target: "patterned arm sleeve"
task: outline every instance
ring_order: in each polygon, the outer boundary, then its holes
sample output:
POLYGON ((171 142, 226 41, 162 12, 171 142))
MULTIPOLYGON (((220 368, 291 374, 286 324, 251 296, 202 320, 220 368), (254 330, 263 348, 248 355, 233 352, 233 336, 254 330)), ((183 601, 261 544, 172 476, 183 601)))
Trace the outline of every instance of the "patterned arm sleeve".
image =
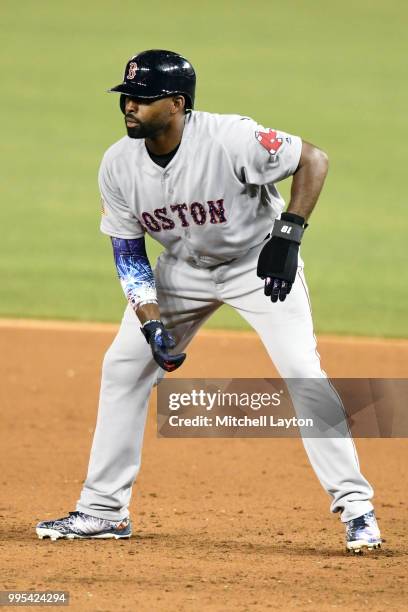
POLYGON ((133 239, 124 239, 111 237, 115 262, 120 282, 127 299, 135 310, 144 304, 149 303, 157 303, 157 297, 154 276, 146 253, 144 237, 133 239))

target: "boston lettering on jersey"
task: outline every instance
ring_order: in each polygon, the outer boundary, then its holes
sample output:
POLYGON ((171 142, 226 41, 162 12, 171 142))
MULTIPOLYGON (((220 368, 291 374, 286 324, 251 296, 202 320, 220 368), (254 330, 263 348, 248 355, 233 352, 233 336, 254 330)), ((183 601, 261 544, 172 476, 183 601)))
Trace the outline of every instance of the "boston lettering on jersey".
POLYGON ((196 201, 188 205, 186 203, 169 205, 169 207, 156 208, 153 213, 144 211, 141 215, 143 222, 147 229, 153 232, 158 232, 162 230, 173 230, 178 224, 182 227, 188 227, 192 220, 195 225, 203 225, 207 222, 214 224, 225 223, 227 220, 225 214, 224 203, 224 199, 210 200, 204 204, 196 201))

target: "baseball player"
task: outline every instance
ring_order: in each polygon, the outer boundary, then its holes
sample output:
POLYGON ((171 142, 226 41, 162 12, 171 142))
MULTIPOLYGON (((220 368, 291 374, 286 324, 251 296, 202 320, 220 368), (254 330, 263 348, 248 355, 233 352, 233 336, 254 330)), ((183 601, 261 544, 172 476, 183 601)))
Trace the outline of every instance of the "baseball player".
MULTIPOLYGON (((287 381, 297 415, 312 414, 317 404, 324 405, 329 413, 344 420, 343 406, 321 367, 316 347, 309 298, 299 248, 307 222, 320 194, 328 168, 327 154, 299 137, 262 126, 249 117, 194 111, 196 75, 191 63, 175 52, 149 49, 131 58, 126 67, 123 82, 109 91, 118 92, 127 134, 107 150, 100 165, 99 180, 103 212, 100 230, 110 237, 118 275, 128 303, 120 328, 104 359, 98 415, 87 476, 75 511, 63 518, 39 523, 36 530, 39 538, 127 538, 131 536, 129 509, 132 486, 139 471, 146 412, 152 387, 165 374, 181 366, 186 357, 185 349, 201 325, 222 303, 231 305, 255 328, 281 376, 287 381), (146 232, 164 246, 153 274, 145 249, 146 232), (292 176, 290 201, 286 211, 276 183, 292 176), (319 388, 291 384, 292 379, 319 379, 319 388)), ((331 497, 331 512, 339 513, 346 526, 347 549, 357 551, 379 547, 381 540, 371 501, 374 492, 360 471, 353 440, 348 433, 341 437, 301 438, 315 474, 331 497)))

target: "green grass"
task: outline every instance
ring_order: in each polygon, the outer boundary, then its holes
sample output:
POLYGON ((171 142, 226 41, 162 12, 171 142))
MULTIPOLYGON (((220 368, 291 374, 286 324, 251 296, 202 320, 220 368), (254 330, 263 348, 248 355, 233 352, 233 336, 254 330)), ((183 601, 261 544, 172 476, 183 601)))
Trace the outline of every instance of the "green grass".
MULTIPOLYGON (((127 58, 143 48, 161 47, 178 50, 192 60, 198 72, 197 108, 215 112, 235 112, 250 115, 268 126, 281 128, 316 143, 329 153, 331 165, 328 181, 302 245, 317 331, 400 337, 408 336, 406 308, 408 290, 406 267, 407 204, 401 181, 405 171, 408 124, 404 115, 407 95, 405 32, 408 9, 406 2, 375 0, 333 2, 313 1, 196 2, 154 3, 29 0, 19 3, 3 0, 0 62, 2 93, 0 100, 2 145, 0 163, 2 178, 0 285, 0 316, 81 319, 108 321, 119 319, 125 302, 116 279, 108 240, 99 233, 99 197, 96 182, 97 169, 104 150, 124 133, 117 96, 105 95, 106 88, 120 81, 127 58)), ((211 326, 245 328, 245 324, 229 309, 222 309, 210 322, 211 326)), ((148 245, 153 259, 158 248, 148 245)), ((281 185, 286 196, 289 182, 281 185)))

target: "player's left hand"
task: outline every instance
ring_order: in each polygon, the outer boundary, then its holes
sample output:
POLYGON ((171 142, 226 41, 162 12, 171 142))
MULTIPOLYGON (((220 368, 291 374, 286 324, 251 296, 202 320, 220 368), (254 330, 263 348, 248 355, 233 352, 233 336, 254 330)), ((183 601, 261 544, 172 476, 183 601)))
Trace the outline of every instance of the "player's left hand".
POLYGON ((264 291, 266 296, 270 296, 272 302, 284 301, 291 290, 297 272, 299 248, 304 229, 305 218, 293 213, 282 213, 281 219, 275 221, 271 238, 264 246, 259 256, 257 271, 257 275, 265 281, 264 291))
POLYGON ((265 280, 264 292, 266 296, 270 296, 272 302, 283 301, 285 300, 286 296, 290 293, 293 283, 279 279, 271 277, 266 277, 265 280))
POLYGON ((155 320, 145 322, 141 329, 141 330, 151 348, 154 359, 159 366, 168 372, 171 372, 181 366, 186 357, 185 353, 171 355, 169 351, 175 347, 176 343, 174 337, 166 329, 161 321, 155 320))

